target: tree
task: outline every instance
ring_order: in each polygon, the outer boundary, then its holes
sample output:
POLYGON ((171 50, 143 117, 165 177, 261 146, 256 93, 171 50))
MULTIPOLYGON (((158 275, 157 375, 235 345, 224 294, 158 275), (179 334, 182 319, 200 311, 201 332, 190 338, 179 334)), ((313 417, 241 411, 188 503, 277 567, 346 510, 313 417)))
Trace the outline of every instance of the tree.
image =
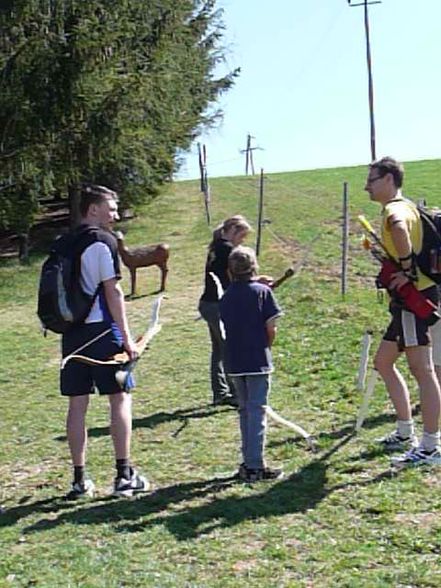
POLYGON ((56 194, 69 200, 73 213, 80 182, 93 181, 104 183, 121 193, 124 205, 134 205, 152 196, 161 184, 169 179, 178 166, 177 151, 188 148, 201 127, 213 121, 220 114, 211 110, 220 93, 231 87, 239 70, 217 80, 213 76, 214 69, 222 54, 222 30, 221 13, 216 8, 216 0, 151 0, 147 3, 141 0, 76 1, 72 0, 21 0, 17 2, 3 2, 0 9, 0 160, 3 172, 0 181, 0 227, 17 227, 14 209, 25 206, 28 214, 21 217, 22 224, 29 226, 41 198, 56 194))

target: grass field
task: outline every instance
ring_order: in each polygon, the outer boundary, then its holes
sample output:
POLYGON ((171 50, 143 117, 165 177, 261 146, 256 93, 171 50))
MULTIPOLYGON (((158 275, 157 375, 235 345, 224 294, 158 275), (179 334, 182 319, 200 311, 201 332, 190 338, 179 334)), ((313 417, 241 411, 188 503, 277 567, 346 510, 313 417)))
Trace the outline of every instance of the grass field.
MULTIPOLYGON (((204 321, 196 321, 207 244, 210 238, 197 181, 174 184, 126 225, 128 245, 164 240, 170 243, 171 253, 168 294, 161 313, 163 328, 137 366, 138 387, 134 395, 133 461, 152 480, 153 492, 133 500, 117 500, 109 496, 113 475, 113 460, 105 399, 94 398, 90 408, 88 469, 99 491, 96 499, 76 505, 60 499, 70 484, 70 468, 64 428, 66 402, 58 393, 58 337, 42 338, 35 313, 36 286, 43 254, 34 253, 28 267, 9 260, 0 264, 1 346, 2 356, 0 430, 0 587, 223 587, 435 587, 441 585, 441 469, 405 471, 397 475, 391 473, 388 456, 376 447, 375 439, 393 427, 393 417, 383 384, 377 387, 364 428, 357 437, 352 432, 361 398, 355 386, 363 332, 372 328, 376 346, 387 318, 387 306, 377 302, 373 277, 377 269, 358 244, 362 233, 354 219, 359 212, 377 220, 380 212, 363 191, 366 169, 360 167, 269 175, 265 182, 265 218, 272 220, 262 232, 261 271, 279 277, 319 233, 300 275, 286 283, 275 293, 285 312, 273 351, 276 368, 271 399, 273 408, 315 434, 319 451, 313 454, 293 432, 270 424, 267 442, 268 462, 282 465, 287 475, 281 482, 249 486, 235 483, 231 476, 239 463, 237 414, 232 408, 211 406, 208 379, 209 338, 204 321), (349 182, 351 224, 348 291, 344 300, 340 294, 342 181, 349 182)), ((256 223, 258 178, 243 177, 211 180, 213 224, 239 211, 256 223)), ((441 206, 441 160, 407 163, 406 193, 441 206)), ((154 268, 139 271, 139 297, 128 302, 128 312, 134 334, 143 331, 160 277, 154 268)), ((122 286, 130 291, 127 273, 122 286)), ((417 402, 417 392, 412 384, 413 402, 417 402)))

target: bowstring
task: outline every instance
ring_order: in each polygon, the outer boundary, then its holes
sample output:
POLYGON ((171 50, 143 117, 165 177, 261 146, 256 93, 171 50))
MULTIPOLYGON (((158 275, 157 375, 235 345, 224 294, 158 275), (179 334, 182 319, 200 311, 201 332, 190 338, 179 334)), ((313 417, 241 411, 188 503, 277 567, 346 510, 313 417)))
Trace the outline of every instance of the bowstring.
POLYGON ((64 358, 62 358, 60 366, 61 371, 62 370, 70 359, 80 351, 81 351, 89 346, 101 338, 105 335, 111 332, 112 330, 113 329, 109 328, 76 349, 69 354, 64 358))

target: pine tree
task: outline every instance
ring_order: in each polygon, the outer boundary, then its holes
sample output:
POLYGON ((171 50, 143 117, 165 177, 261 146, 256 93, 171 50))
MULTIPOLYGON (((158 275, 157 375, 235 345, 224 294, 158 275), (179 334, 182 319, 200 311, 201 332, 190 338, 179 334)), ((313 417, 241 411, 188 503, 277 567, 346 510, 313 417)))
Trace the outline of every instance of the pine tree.
POLYGON ((151 0, 147 3, 141 0, 76 1, 72 0, 22 0, 15 2, 3 2, 0 9, 0 161, 2 170, 0 178, 0 228, 26 229, 31 224, 40 199, 55 194, 70 201, 71 211, 75 214, 78 186, 83 180, 103 183, 119 192, 125 205, 132 205, 151 197, 162 183, 169 179, 178 166, 177 152, 188 148, 201 127, 213 121, 219 113, 211 110, 221 92, 231 87, 238 70, 220 79, 213 79, 214 68, 222 56, 222 21, 215 0, 151 0))

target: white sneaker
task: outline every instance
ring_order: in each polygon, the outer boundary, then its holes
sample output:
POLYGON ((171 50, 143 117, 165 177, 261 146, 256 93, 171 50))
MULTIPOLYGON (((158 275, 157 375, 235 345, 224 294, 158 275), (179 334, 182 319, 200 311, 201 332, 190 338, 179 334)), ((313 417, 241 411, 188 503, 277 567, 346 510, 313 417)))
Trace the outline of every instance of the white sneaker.
POLYGON ((437 446, 433 451, 429 452, 420 447, 418 447, 410 450, 402 455, 391 458, 391 465, 396 468, 415 467, 423 465, 441 465, 441 448, 437 446))
POLYGON ((72 483, 71 489, 65 496, 65 500, 77 500, 83 498, 93 498, 95 491, 95 486, 91 479, 87 479, 82 483, 72 483))
POLYGON ((131 468, 131 475, 130 479, 122 478, 115 478, 114 485, 114 496, 130 497, 139 492, 145 492, 149 490, 150 484, 146 478, 138 473, 135 469, 131 468))

